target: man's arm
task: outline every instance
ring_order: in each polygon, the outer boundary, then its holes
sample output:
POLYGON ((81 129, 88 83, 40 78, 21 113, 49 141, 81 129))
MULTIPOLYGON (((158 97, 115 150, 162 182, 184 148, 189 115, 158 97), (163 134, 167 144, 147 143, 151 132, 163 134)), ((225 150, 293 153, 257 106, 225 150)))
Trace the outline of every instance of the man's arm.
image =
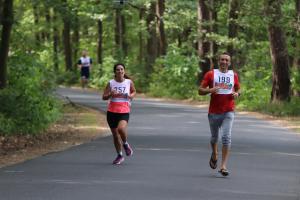
POLYGON ((82 65, 81 60, 80 58, 77 63, 78 68, 81 69, 82 65))
POLYGON ((199 86, 198 93, 200 95, 205 95, 211 93, 216 93, 219 89, 219 87, 208 88, 210 87, 206 86, 208 87, 204 87, 202 84, 199 86))
POLYGON ((218 91, 219 87, 214 87, 210 88, 209 85, 209 84, 212 80, 212 77, 213 75, 211 71, 209 72, 207 72, 204 77, 198 89, 198 94, 201 95, 206 95, 210 93, 216 93, 218 91))
POLYGON ((92 62, 93 64, 91 57, 90 59, 90 63, 89 67, 91 70, 92 66, 92 62))
POLYGON ((232 92, 232 96, 235 98, 238 98, 241 94, 240 87, 239 78, 238 80, 238 76, 235 72, 234 79, 235 84, 234 87, 234 92, 232 92))

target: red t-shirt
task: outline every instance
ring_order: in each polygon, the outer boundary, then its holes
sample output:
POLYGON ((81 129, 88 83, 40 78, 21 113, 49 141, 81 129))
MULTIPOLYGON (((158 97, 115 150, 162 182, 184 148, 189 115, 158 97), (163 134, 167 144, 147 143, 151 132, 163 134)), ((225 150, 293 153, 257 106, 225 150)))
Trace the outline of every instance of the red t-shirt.
MULTIPOLYGON (((211 96, 209 110, 208 112, 214 114, 219 114, 227 112, 233 111, 235 106, 234 101, 234 97, 230 94, 218 94, 214 93, 216 94, 211 94, 211 96)), ((211 88, 213 87, 214 81, 214 71, 212 70, 208 72, 207 72, 204 77, 201 83, 201 86, 204 88, 208 87, 211 88)), ((238 76, 235 72, 234 74, 234 91, 237 91, 240 87, 238 76)))

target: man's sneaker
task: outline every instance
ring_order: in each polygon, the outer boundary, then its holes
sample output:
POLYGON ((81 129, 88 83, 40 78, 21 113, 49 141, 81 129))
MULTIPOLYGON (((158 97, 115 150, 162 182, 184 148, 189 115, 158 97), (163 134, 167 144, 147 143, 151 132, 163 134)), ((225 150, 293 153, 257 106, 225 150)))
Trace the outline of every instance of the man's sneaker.
POLYGON ((113 164, 118 165, 119 165, 124 161, 124 157, 122 155, 118 155, 114 161, 113 160, 113 164))
POLYGON ((129 144, 123 144, 124 149, 127 156, 131 156, 133 153, 133 151, 129 144))

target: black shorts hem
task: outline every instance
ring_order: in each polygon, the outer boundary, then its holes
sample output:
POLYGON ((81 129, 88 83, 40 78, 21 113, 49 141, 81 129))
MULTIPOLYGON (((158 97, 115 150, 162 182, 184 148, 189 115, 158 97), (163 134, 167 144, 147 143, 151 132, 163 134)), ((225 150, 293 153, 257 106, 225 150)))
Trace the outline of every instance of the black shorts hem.
POLYGON ((125 120, 128 124, 129 118, 129 113, 115 113, 108 111, 107 112, 107 121, 110 128, 117 128, 120 121, 125 120))

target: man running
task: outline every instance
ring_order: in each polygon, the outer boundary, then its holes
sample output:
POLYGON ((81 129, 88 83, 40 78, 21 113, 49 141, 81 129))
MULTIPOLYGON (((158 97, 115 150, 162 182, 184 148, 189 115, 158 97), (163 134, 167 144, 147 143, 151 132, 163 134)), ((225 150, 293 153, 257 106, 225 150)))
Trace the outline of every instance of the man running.
POLYGON ((223 176, 228 176, 229 172, 227 168, 227 163, 229 155, 231 143, 231 133, 234 117, 234 106, 235 108, 234 100, 240 96, 240 86, 237 74, 232 70, 228 70, 231 60, 231 56, 227 53, 222 53, 219 57, 219 69, 214 69, 206 73, 202 81, 198 91, 199 95, 203 95, 210 94, 211 96, 208 114, 208 118, 210 126, 211 136, 210 142, 212 149, 212 153, 210 159, 209 164, 212 169, 217 169, 218 153, 218 142, 219 134, 221 131, 222 137, 222 160, 219 171, 223 176))

